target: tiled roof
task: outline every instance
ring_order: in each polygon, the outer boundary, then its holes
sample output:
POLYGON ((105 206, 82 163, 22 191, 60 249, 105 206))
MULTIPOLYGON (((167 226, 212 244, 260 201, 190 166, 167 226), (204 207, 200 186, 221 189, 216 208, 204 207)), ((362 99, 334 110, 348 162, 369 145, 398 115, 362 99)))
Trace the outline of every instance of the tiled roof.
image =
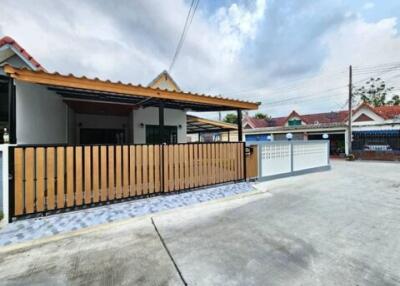
POLYGON ((0 48, 6 45, 10 45, 11 46, 17 51, 28 61, 37 69, 45 70, 45 68, 38 62, 21 46, 12 38, 8 36, 6 36, 0 39, 0 48))
POLYGON ((400 115, 400 106, 380 106, 382 107, 378 107, 374 108, 374 111, 383 117, 387 119, 392 119, 395 117, 400 115))
MULTIPOLYGON (((319 124, 333 124, 346 123, 348 115, 348 110, 344 110, 340 111, 331 112, 323 113, 318 113, 301 115, 294 111, 290 115, 286 117, 277 117, 269 119, 258 119, 249 117, 244 120, 250 122, 253 129, 254 128, 279 127, 284 126, 288 119, 293 115, 298 116, 304 123, 308 125, 319 124)), ((392 106, 372 107, 368 105, 366 106, 385 119, 392 119, 395 117, 400 115, 400 106, 392 106)), ((366 103, 353 110, 353 114, 362 107, 366 105, 366 103)))

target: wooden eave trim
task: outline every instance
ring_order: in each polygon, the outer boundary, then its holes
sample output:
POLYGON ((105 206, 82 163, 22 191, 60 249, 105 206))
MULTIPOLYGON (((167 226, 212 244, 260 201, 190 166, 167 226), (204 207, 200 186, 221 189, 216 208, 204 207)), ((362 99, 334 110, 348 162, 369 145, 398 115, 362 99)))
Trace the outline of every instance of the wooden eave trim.
POLYGON ((4 65, 4 71, 12 77, 12 78, 26 82, 64 87, 76 88, 117 93, 127 95, 149 97, 170 100, 174 100, 178 101, 227 107, 234 109, 253 110, 258 109, 259 103, 246 102, 203 95, 186 93, 149 88, 150 87, 135 86, 128 84, 109 82, 96 79, 78 78, 71 75, 67 76, 56 74, 51 74, 41 71, 33 71, 15 68, 9 65, 4 65))

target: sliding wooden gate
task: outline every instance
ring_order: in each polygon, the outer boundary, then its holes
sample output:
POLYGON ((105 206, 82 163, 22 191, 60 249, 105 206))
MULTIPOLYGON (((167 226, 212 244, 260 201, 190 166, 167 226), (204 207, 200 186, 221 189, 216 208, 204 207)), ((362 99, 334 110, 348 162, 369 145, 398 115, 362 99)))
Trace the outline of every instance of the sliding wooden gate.
POLYGON ((10 170, 11 174, 10 187, 10 217, 16 217, 38 213, 48 213, 52 211, 73 209, 83 206, 92 206, 125 199, 189 189, 232 181, 237 181, 245 179, 244 150, 244 143, 197 143, 193 144, 155 145, 124 145, 56 146, 22 146, 10 147, 10 170))

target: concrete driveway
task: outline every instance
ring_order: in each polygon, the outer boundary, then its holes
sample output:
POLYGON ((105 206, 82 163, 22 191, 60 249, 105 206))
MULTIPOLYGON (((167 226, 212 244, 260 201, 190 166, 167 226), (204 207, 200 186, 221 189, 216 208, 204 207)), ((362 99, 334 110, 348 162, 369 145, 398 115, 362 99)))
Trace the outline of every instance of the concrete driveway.
POLYGON ((0 280, 2 285, 213 285, 400 285, 400 164, 389 163, 333 161, 332 171, 278 180, 257 185, 261 191, 244 194, 237 197, 153 215, 110 224, 25 245, 0 248, 0 280))

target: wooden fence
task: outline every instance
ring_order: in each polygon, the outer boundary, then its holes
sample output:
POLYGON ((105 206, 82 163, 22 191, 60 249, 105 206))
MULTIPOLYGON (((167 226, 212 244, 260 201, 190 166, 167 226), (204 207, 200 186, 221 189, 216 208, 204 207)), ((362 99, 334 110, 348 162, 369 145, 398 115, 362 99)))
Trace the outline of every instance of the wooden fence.
POLYGON ((10 166, 11 175, 10 194, 10 217, 15 217, 37 213, 45 213, 57 210, 67 210, 83 206, 90 206, 130 198, 184 190, 226 182, 243 180, 245 176, 244 155, 244 143, 197 143, 193 144, 155 145, 119 145, 61 146, 21 146, 11 147, 10 166))

